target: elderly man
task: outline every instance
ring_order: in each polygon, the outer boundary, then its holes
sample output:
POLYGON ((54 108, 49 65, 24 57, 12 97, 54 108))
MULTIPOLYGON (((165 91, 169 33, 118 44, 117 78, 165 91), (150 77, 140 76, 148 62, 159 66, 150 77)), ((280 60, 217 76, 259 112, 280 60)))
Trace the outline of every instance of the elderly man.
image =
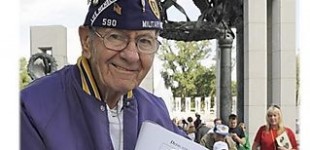
POLYGON ((134 150, 141 125, 146 120, 153 121, 171 131, 186 136, 184 132, 178 129, 170 119, 166 106, 162 99, 138 87, 152 66, 154 56, 159 46, 157 39, 159 32, 162 28, 159 8, 156 0, 92 0, 84 24, 78 28, 82 50, 82 55, 77 61, 76 65, 70 65, 48 76, 36 80, 21 92, 21 150, 41 150, 45 149, 58 150, 125 150, 134 150))

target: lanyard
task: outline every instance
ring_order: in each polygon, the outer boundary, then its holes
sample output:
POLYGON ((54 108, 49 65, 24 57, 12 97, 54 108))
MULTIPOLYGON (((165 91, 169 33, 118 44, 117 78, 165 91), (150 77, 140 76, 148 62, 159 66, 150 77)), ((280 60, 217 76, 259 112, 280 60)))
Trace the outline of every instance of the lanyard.
POLYGON ((271 128, 270 132, 271 131, 272 140, 273 142, 274 150, 277 150, 275 142, 275 139, 273 134, 273 130, 271 128))

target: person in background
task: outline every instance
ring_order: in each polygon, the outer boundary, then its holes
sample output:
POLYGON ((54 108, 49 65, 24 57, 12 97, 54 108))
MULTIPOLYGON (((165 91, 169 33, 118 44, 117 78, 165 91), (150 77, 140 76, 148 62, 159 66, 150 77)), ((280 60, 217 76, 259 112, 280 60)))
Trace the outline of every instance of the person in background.
POLYGON ((214 126, 214 136, 215 142, 213 146, 213 150, 228 150, 228 145, 225 140, 225 137, 228 136, 229 132, 228 133, 229 129, 226 125, 221 124, 214 126))
POLYGON ((187 134, 189 138, 193 141, 195 140, 195 136, 196 130, 194 126, 194 125, 189 124, 189 126, 187 130, 187 134))
POLYGON ((195 139, 196 128, 195 127, 193 123, 193 118, 192 117, 188 117, 187 119, 188 125, 187 130, 187 134, 190 139, 194 141, 195 139))
POLYGON ((242 148, 239 149, 247 150, 251 150, 251 146, 248 135, 246 132, 246 128, 245 124, 246 123, 240 122, 238 126, 242 129, 243 129, 245 136, 245 142, 246 140, 245 144, 240 145, 242 148))
MULTIPOLYGON (((222 124, 222 120, 220 118, 216 118, 215 120, 214 118, 213 124, 214 122, 214 127, 209 130, 201 139, 199 143, 205 147, 211 150, 212 150, 215 142, 216 142, 215 138, 215 134, 214 131, 216 130, 216 126, 220 125, 222 124), (211 130, 213 131, 210 131, 211 130)), ((228 135, 229 136, 225 136, 225 141, 228 145, 229 150, 237 150, 236 145, 232 138, 228 135)))
POLYGON ((210 131, 210 128, 206 126, 206 124, 205 123, 201 123, 196 130, 195 141, 195 142, 200 143, 201 138, 210 131))
POLYGON ((183 119, 179 121, 181 122, 179 126, 181 126, 184 131, 187 132, 189 126, 187 121, 185 120, 187 119, 183 119))
POLYGON ((141 125, 145 121, 152 121, 169 130, 182 136, 187 137, 185 133, 177 128, 170 118, 167 108, 163 99, 152 94, 139 86, 149 71, 153 63, 154 57, 160 45, 158 38, 162 25, 159 7, 157 0, 90 0, 90 5, 83 25, 78 28, 82 52, 75 65, 68 65, 58 71, 34 81, 20 93, 21 105, 21 139, 20 150, 114 150, 134 150, 141 125))
POLYGON ((252 146, 252 150, 259 150, 257 149, 264 150, 298 150, 298 145, 295 136, 293 132, 290 128, 284 126, 283 117, 280 107, 276 105, 273 105, 268 108, 266 116, 266 124, 261 126, 258 130, 254 139, 253 145, 252 146), (280 146, 277 142, 277 137, 281 135, 287 135, 285 136, 289 139, 285 139, 290 143, 285 143, 291 145, 291 148, 286 147, 284 146, 280 146))
POLYGON ((197 113, 195 113, 196 120, 195 118, 194 125, 197 130, 198 127, 202 122, 201 118, 200 120, 201 115, 197 113))
POLYGON ((187 120, 188 126, 194 126, 193 122, 193 118, 192 117, 188 117, 187 120))
POLYGON ((215 118, 213 121, 214 126, 207 132, 209 133, 213 133, 215 127, 218 125, 222 124, 222 120, 219 118, 215 118))
POLYGON ((246 142, 245 135, 243 129, 242 130, 239 126, 238 128, 238 119, 237 115, 233 114, 229 115, 229 122, 228 127, 229 125, 229 131, 230 135, 236 144, 236 146, 239 150, 242 144, 243 146, 246 142))

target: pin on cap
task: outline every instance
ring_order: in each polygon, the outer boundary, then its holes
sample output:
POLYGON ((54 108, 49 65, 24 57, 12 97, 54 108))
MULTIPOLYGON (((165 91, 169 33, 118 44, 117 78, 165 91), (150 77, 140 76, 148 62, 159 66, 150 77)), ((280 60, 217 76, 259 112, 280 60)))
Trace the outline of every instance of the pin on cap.
POLYGON ((87 4, 91 4, 90 3, 95 6, 96 5, 99 3, 99 0, 87 0, 87 4))
POLYGON ((99 0, 92 0, 92 4, 95 5, 97 5, 99 2, 99 0))
POLYGON ((145 0, 141 0, 142 8, 143 12, 145 12, 145 0))

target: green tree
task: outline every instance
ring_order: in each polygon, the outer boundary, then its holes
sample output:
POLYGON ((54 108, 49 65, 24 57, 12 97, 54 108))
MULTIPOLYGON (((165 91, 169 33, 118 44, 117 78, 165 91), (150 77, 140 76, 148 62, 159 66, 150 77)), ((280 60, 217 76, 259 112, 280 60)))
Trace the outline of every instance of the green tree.
POLYGON ((23 57, 19 59, 20 64, 19 73, 19 85, 20 89, 22 89, 31 82, 31 78, 28 76, 27 67, 27 62, 26 58, 23 57))
POLYGON ((231 90, 232 96, 237 96, 237 82, 235 81, 231 81, 231 90))
POLYGON ((198 74, 197 78, 195 82, 195 85, 197 90, 197 94, 194 96, 201 96, 205 97, 210 96, 214 96, 216 93, 216 85, 215 81, 216 79, 215 70, 215 66, 211 66, 210 68, 204 68, 201 70, 202 72, 198 74))
POLYGON ((178 41, 174 42, 172 41, 164 40, 159 53, 159 57, 163 62, 163 66, 164 70, 161 71, 161 75, 165 82, 165 86, 171 89, 174 97, 182 97, 182 107, 184 103, 184 97, 194 97, 199 96, 203 97, 208 96, 211 94, 215 94, 215 71, 214 67, 208 68, 201 64, 202 60, 206 59, 210 54, 211 49, 210 46, 209 41, 189 42, 178 41))

